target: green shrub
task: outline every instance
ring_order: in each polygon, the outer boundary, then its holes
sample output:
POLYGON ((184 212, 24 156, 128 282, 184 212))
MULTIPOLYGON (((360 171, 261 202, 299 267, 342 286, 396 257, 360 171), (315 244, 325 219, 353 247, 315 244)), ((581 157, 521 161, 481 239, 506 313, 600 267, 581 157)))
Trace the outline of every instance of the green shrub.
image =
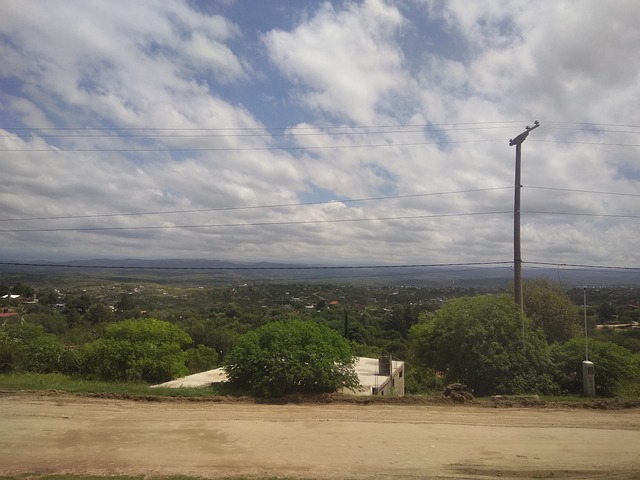
MULTIPOLYGON (((638 377, 639 369, 638 361, 634 358, 633 354, 626 349, 613 343, 589 339, 588 345, 589 353, 589 360, 594 363, 595 371, 596 394, 604 396, 612 396, 618 394, 622 386, 627 382, 631 382, 638 377)), ((552 346, 553 373, 556 381, 562 390, 568 393, 583 393, 582 362, 585 358, 585 340, 581 338, 575 338, 563 344, 556 344, 552 346)))
POLYGON ((190 373, 196 373, 214 369, 217 365, 218 359, 218 355, 215 349, 200 344, 186 351, 186 365, 190 373))
POLYGON ((549 378, 544 376, 549 367, 548 346, 541 331, 531 328, 531 322, 523 316, 511 297, 507 295, 483 295, 479 296, 459 298, 446 302, 433 319, 413 325, 409 333, 412 355, 418 364, 443 373, 445 382, 460 382, 465 384, 477 395, 524 393, 552 393, 556 387, 549 378))
POLYGON ((309 393, 332 392, 344 387, 355 388, 358 384, 357 376, 354 370, 355 360, 348 342, 335 331, 317 323, 292 320, 287 322, 279 321, 267 324, 242 336, 226 359, 226 369, 231 387, 258 397, 278 397, 294 393, 309 393))
POLYGON ((413 365, 407 364, 405 378, 405 392, 408 394, 424 394, 438 392, 442 392, 445 386, 443 380, 438 376, 436 371, 430 368, 417 365, 413 365))
POLYGON ((191 343, 191 338, 179 327, 168 322, 152 318, 132 319, 108 325, 103 337, 84 346, 81 372, 87 376, 92 376, 102 380, 115 381, 161 383, 187 374, 189 369, 185 366, 186 354, 182 349, 191 343))
POLYGON ((0 327, 0 372, 7 373, 12 371, 21 372, 43 373, 58 372, 64 370, 65 360, 65 351, 55 335, 46 332, 41 325, 25 324, 20 324, 5 324, 0 327))

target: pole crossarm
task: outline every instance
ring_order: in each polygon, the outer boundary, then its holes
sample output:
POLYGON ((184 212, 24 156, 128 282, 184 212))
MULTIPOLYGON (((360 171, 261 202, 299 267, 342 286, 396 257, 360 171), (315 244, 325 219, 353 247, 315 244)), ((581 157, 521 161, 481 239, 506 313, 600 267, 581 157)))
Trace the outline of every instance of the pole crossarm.
POLYGON ((510 140, 509 145, 509 146, 520 145, 527 137, 530 132, 540 126, 539 121, 536 120, 533 127, 527 126, 524 132, 523 132, 516 137, 510 140))

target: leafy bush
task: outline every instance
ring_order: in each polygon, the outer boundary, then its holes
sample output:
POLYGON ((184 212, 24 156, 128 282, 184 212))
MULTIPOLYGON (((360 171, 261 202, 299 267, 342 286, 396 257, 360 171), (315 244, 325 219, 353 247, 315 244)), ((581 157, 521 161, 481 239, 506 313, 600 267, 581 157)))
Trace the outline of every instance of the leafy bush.
POLYGON ((438 376, 436 371, 430 368, 417 365, 413 365, 407 364, 405 379, 405 392, 408 394, 424 394, 436 392, 442 392, 445 386, 443 380, 438 376))
POLYGON ((186 351, 186 365, 190 373, 196 373, 206 371, 215 368, 217 365, 218 359, 218 355, 215 349, 200 344, 186 351))
POLYGON ((168 322, 152 318, 132 319, 108 325, 102 338, 85 345, 83 352, 82 373, 102 380, 117 381, 160 383, 188 374, 188 370, 185 364, 186 354, 182 349, 191 343, 191 338, 179 327, 168 322))
POLYGON ((292 320, 287 322, 279 321, 267 324, 242 336, 226 359, 226 369, 231 387, 259 397, 278 397, 293 393, 332 392, 344 387, 354 388, 358 386, 358 379, 354 370, 355 360, 348 342, 335 331, 317 323, 292 320))
POLYGON ((451 300, 444 304, 433 319, 414 325, 409 332, 413 356, 421 365, 443 373, 446 382, 463 382, 477 395, 485 395, 497 393, 546 393, 555 387, 548 376, 543 375, 549 368, 548 346, 541 331, 532 329, 529 319, 524 318, 512 298, 507 295, 482 295, 451 300), (523 339, 523 325, 526 333, 523 339))
MULTIPOLYGON (((596 394, 604 396, 612 396, 617 394, 623 383, 636 379, 640 371, 638 362, 628 350, 611 342, 606 342, 589 339, 588 345, 589 351, 589 360, 594 363, 595 373, 596 394)), ((564 392, 571 393, 583 393, 582 362, 585 357, 585 342, 583 338, 575 338, 563 344, 556 344, 551 347, 555 380, 564 392)))
POLYGON ((567 341, 581 332, 581 319, 578 308, 574 305, 565 291, 560 287, 545 279, 533 279, 524 282, 523 291, 524 309, 528 318, 532 321, 533 327, 542 329, 549 343, 567 341))
POLYGON ((0 327, 0 372, 9 372, 13 371, 22 372, 43 373, 58 372, 64 369, 65 361, 65 351, 55 335, 46 332, 42 326, 30 324, 5 324, 0 327))

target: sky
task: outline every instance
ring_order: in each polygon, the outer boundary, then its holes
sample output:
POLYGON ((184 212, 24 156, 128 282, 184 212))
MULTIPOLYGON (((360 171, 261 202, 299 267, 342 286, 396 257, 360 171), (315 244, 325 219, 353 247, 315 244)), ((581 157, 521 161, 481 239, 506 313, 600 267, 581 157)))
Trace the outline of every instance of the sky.
POLYGON ((21 262, 104 258, 165 259, 171 258, 308 263, 327 265, 373 265, 498 263, 513 262, 515 147, 508 142, 539 121, 522 145, 521 194, 521 256, 527 269, 540 264, 640 267, 640 113, 639 2, 623 0, 483 0, 310 1, 306 0, 117 1, 105 0, 4 0, 0 10, 0 260, 21 262))

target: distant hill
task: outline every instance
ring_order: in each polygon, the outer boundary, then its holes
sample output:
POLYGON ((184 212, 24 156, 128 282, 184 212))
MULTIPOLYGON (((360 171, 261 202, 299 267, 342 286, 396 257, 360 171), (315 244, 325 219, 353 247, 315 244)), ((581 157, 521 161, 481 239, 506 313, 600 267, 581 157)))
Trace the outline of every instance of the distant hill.
MULTIPOLYGON (((36 283, 79 281, 84 279, 122 281, 142 281, 183 284, 231 284, 275 282, 360 283, 430 286, 453 285, 490 288, 506 288, 513 279, 513 272, 510 265, 486 266, 440 266, 418 267, 376 266, 336 266, 263 262, 246 262, 200 259, 89 259, 60 262, 37 261, 25 262, 0 261, 0 281, 7 283, 14 279, 36 283)), ((561 284, 568 288, 577 286, 640 285, 640 270, 627 270, 578 268, 529 268, 525 265, 523 272, 524 278, 542 277, 561 284)))

